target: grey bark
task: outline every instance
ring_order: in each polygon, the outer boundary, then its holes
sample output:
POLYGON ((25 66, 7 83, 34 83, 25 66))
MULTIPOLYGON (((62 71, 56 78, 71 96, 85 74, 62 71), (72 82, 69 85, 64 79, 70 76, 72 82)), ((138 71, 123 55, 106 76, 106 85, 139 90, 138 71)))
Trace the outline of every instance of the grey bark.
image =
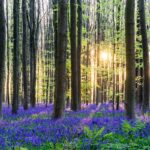
POLYGON ((2 109, 3 95, 4 83, 5 67, 5 52, 6 46, 5 48, 6 36, 5 21, 4 5, 4 0, 0 0, 0 118, 2 115, 2 109))
POLYGON ((70 15, 71 23, 70 34, 71 50, 71 96, 72 94, 71 101, 72 99, 71 104, 71 108, 73 111, 77 111, 78 109, 78 71, 77 54, 77 30, 76 23, 77 25, 77 21, 76 17, 77 19, 76 13, 77 9, 76 7, 77 3, 76 0, 70 0, 70 15))
POLYGON ((23 58, 22 62, 23 68, 23 88, 24 92, 23 103, 24 109, 27 110, 28 108, 28 80, 27 75, 28 77, 27 68, 27 49, 26 51, 27 47, 27 21, 26 10, 27 12, 26 0, 22 0, 22 18, 23 22, 22 20, 23 25, 22 23, 23 28, 23 32, 22 47, 22 52, 23 58))
POLYGON ((12 108, 12 113, 15 114, 17 113, 19 102, 19 0, 14 0, 13 8, 14 20, 13 36, 14 39, 13 44, 13 93, 12 108))
POLYGON ((143 97, 144 95, 143 99, 142 108, 142 112, 145 113, 148 111, 149 107, 149 82, 150 84, 149 79, 149 52, 148 43, 147 32, 146 21, 145 6, 145 1, 143 0, 139 0, 139 7, 140 23, 141 28, 142 42, 143 53, 144 69, 144 84, 143 91, 144 89, 143 97))
POLYGON ((81 109, 81 58, 82 44, 82 0, 77 0, 78 4, 78 21, 77 26, 78 24, 78 34, 77 49, 77 53, 78 63, 77 61, 78 65, 78 109, 81 109))
POLYGON ((58 26, 57 43, 57 51, 55 60, 56 62, 56 70, 57 70, 55 74, 55 93, 54 110, 53 116, 56 120, 57 119, 63 116, 65 104, 65 99, 66 99, 65 95, 66 91, 66 58, 67 40, 67 4, 68 0, 60 0, 58 3, 58 26))
POLYGON ((126 47, 126 85, 125 89, 126 101, 125 103, 126 113, 127 118, 132 119, 136 118, 135 117, 135 20, 134 22, 135 16, 134 12, 135 10, 135 0, 127 0, 126 3, 125 22, 126 47))

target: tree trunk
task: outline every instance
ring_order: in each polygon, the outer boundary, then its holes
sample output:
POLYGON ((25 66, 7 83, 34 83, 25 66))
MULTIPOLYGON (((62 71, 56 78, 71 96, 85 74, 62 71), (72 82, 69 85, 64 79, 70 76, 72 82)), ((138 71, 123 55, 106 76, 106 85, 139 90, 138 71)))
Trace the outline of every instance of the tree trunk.
MULTIPOLYGON (((120 87, 119 83, 120 85, 119 80, 120 82, 119 71, 120 64, 119 57, 117 61, 117 58, 115 64, 116 62, 116 71, 117 69, 116 74, 116 110, 119 110, 120 100, 120 89, 119 85, 120 87)), ((117 50, 119 51, 120 50, 119 45, 119 40, 120 26, 120 22, 121 12, 120 14, 121 10, 121 6, 122 5, 118 4, 117 9, 117 22, 116 26, 117 36, 117 50)))
POLYGON ((138 0, 137 9, 137 33, 136 40, 137 44, 136 53, 137 57, 136 55, 136 63, 139 64, 135 66, 137 66, 136 69, 136 78, 139 78, 140 76, 140 81, 139 79, 137 84, 136 82, 136 89, 137 87, 136 96, 136 100, 137 104, 135 105, 139 106, 140 110, 142 108, 143 96, 143 54, 142 45, 141 30, 140 20, 139 7, 140 9, 139 5, 139 1, 138 0), (139 66, 140 64, 140 68, 139 66))
POLYGON ((139 0, 139 6, 140 22, 141 29, 142 41, 143 52, 144 68, 144 90, 143 97, 144 95, 143 99, 142 108, 142 112, 145 113, 148 111, 149 107, 149 50, 148 45, 147 30, 146 23, 145 8, 145 1, 143 0, 139 0))
POLYGON ((100 59, 99 61, 100 53, 100 42, 101 38, 100 40, 101 34, 100 36, 101 32, 100 34, 101 29, 100 24, 100 0, 97 0, 97 29, 98 27, 97 32, 97 46, 98 44, 97 49, 97 80, 96 95, 96 104, 98 105, 100 102, 100 90, 101 90, 100 86, 103 87, 99 84, 101 83, 100 70, 100 59))
POLYGON ((14 43, 13 52, 13 94, 12 109, 12 113, 15 114, 17 113, 17 111, 19 103, 19 0, 14 0, 13 12, 14 16, 14 22, 13 35, 14 41, 13 45, 14 43))
POLYGON ((81 107, 81 58, 82 44, 82 0, 77 0, 78 4, 78 35, 77 50, 78 65, 78 108, 80 111, 81 107))
POLYGON ((77 48, 76 43, 77 45, 76 36, 76 21, 77 23, 76 18, 76 0, 70 0, 70 4, 71 22, 70 37, 71 43, 71 92, 72 96, 71 109, 75 111, 79 110, 78 109, 78 71, 77 66, 78 68, 77 61, 77 48))
POLYGON ((66 58, 67 40, 67 4, 68 0, 60 0, 58 3, 58 33, 57 46, 56 61, 56 71, 57 69, 55 76, 55 95, 54 108, 54 112, 53 116, 56 120, 57 119, 63 116, 65 104, 65 100, 66 86, 66 58))
POLYGON ((126 114, 127 118, 132 119, 136 118, 135 117, 135 20, 134 22, 135 17, 134 13, 135 9, 135 0, 127 0, 126 3, 126 12, 125 17, 126 21, 125 25, 126 39, 126 92, 125 90, 126 98, 125 106, 126 108, 126 114))
POLYGON ((36 88, 35 90, 36 86, 36 53, 35 38, 35 33, 36 35, 35 30, 36 26, 35 21, 35 0, 30 0, 30 100, 32 107, 35 107, 36 103, 36 88))
POLYGON ((113 71, 113 78, 112 76, 113 84, 113 93, 112 97, 113 107, 113 111, 115 109, 115 105, 116 95, 116 67, 117 69, 116 65, 116 61, 115 63, 116 59, 116 43, 115 34, 116 36, 115 31, 115 1, 113 0, 113 34, 112 32, 113 36, 113 57, 112 55, 113 59, 112 57, 113 61, 112 65, 113 71))
POLYGON ((28 108, 28 90, 27 85, 28 87, 27 71, 27 50, 26 52, 27 46, 27 24, 26 20, 27 22, 26 18, 27 20, 26 11, 26 6, 27 8, 26 4, 26 0, 22 0, 22 15, 23 25, 22 23, 23 27, 23 34, 22 45, 22 49, 23 61, 22 59, 23 63, 22 61, 23 69, 23 88, 24 92, 23 103, 24 109, 27 110, 28 108))
POLYGON ((8 0, 6 0, 6 13, 7 19, 6 17, 7 21, 7 85, 6 89, 7 93, 6 94, 6 98, 8 105, 9 108, 10 104, 10 50, 9 45, 10 47, 9 42, 10 42, 9 27, 9 13, 8 0))
POLYGON ((5 50, 6 34, 5 23, 5 19, 4 4, 4 0, 1 0, 0 3, 0 118, 2 115, 2 109, 3 95, 4 83, 5 67, 5 50))

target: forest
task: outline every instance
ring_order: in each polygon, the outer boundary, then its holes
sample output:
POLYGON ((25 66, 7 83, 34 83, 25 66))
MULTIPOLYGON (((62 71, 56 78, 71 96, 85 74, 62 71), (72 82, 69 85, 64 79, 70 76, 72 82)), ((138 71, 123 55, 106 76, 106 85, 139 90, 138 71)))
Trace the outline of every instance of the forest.
POLYGON ((0 0, 0 150, 150 150, 150 50, 150 0, 0 0))

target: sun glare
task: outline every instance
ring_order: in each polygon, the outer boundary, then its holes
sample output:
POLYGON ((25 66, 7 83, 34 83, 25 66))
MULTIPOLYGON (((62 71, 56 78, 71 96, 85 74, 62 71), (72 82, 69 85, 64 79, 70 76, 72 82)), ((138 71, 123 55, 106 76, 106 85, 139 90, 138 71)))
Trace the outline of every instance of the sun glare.
POLYGON ((104 61, 108 60, 108 56, 109 57, 107 52, 102 52, 101 55, 101 59, 104 61))

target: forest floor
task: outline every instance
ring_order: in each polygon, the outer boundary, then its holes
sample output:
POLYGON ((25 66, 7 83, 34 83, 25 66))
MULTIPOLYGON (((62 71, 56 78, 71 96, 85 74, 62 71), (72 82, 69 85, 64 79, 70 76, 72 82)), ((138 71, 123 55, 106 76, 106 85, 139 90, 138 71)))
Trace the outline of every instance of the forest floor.
POLYGON ((11 109, 6 107, 3 108, 3 120, 0 120, 0 150, 12 150, 10 149, 19 150, 83 150, 123 150, 150 150, 150 111, 144 116, 138 118, 138 119, 130 121, 125 119, 125 113, 123 108, 117 111, 112 111, 112 105, 108 103, 98 106, 94 105, 90 105, 81 110, 82 111, 74 112, 70 111, 69 109, 65 111, 65 117, 56 121, 51 118, 53 109, 53 105, 49 105, 47 108, 43 105, 40 105, 35 108, 31 108, 27 111, 24 111, 22 107, 17 114, 19 115, 11 115, 11 109))

